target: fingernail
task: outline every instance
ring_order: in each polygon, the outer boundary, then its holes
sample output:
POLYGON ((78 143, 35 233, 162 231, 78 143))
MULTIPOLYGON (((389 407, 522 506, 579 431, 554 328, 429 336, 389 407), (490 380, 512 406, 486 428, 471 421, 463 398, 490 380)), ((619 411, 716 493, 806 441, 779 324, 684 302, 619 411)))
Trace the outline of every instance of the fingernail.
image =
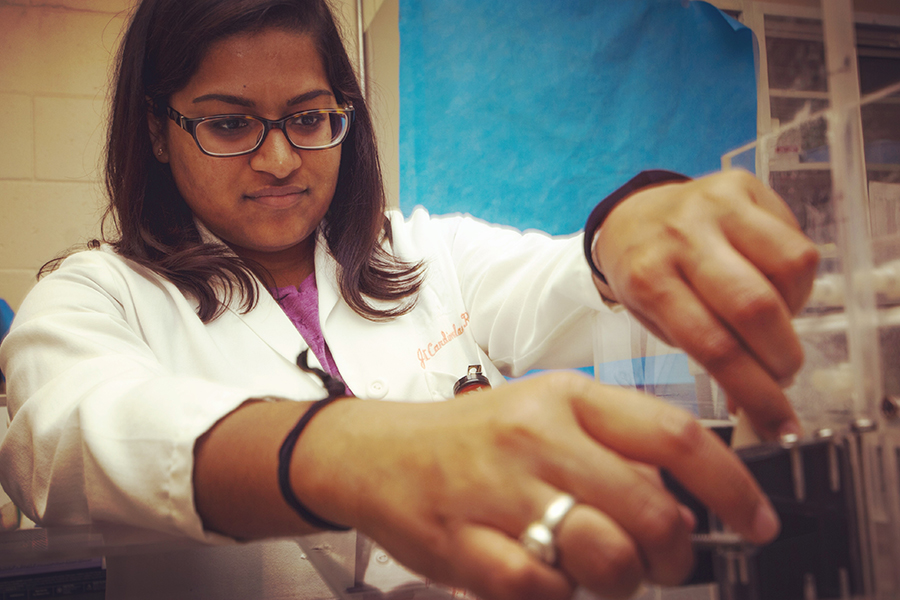
POLYGON ((683 505, 679 505, 679 508, 681 515, 682 520, 689 531, 694 531, 697 525, 697 521, 696 517, 692 511, 687 507, 683 505))
POLYGON ((767 542, 772 540, 778 535, 780 528, 780 522, 773 508, 767 503, 762 503, 758 508, 754 519, 752 528, 754 539, 767 542))
POLYGON ((795 435, 801 437, 803 433, 800 424, 793 420, 782 423, 778 430, 778 434, 779 438, 789 435, 795 435))

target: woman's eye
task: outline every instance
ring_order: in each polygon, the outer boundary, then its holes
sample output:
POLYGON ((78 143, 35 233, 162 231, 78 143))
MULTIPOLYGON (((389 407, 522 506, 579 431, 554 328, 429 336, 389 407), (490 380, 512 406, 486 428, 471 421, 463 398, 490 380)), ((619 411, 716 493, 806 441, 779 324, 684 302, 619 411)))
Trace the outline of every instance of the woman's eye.
POLYGON ((249 127, 248 119, 238 118, 223 118, 210 121, 207 122, 209 129, 218 135, 231 135, 242 132, 240 131, 249 127))
POLYGON ((324 120, 324 115, 316 113, 312 114, 306 114, 300 115, 292 121, 291 125, 292 127, 307 128, 305 129, 315 128, 321 125, 324 120))

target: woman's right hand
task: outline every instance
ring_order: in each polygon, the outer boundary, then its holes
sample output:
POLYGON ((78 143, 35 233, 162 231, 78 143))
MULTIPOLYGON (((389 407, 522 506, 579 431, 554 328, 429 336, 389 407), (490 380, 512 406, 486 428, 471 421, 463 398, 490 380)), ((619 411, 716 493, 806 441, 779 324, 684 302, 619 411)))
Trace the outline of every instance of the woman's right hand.
POLYGON ((320 517, 354 526, 371 537, 403 564, 433 580, 471 590, 483 599, 522 598, 569 598, 576 584, 608 597, 624 597, 634 592, 642 581, 676 585, 689 575, 694 559, 689 537, 694 524, 693 516, 659 483, 658 468, 665 468, 735 531, 755 543, 767 542, 776 536, 779 523, 768 501, 737 457, 715 436, 684 411, 638 392, 603 386, 575 373, 552 373, 442 403, 415 404, 356 401, 339 401, 318 414, 304 433, 294 456, 292 480, 298 494, 320 517), (557 568, 542 563, 519 543, 518 538, 561 491, 574 495, 577 503, 560 525, 556 538, 559 558, 557 568))
POLYGON ((603 269, 608 285, 596 282, 601 293, 620 302, 656 336, 692 356, 726 391, 730 411, 743 410, 758 434, 767 439, 778 439, 781 435, 801 432, 799 421, 783 391, 803 365, 803 348, 791 322, 811 293, 820 255, 814 243, 804 235, 786 202, 753 175, 740 169, 717 173, 688 182, 663 184, 640 189, 615 206, 596 235, 592 260, 603 269))

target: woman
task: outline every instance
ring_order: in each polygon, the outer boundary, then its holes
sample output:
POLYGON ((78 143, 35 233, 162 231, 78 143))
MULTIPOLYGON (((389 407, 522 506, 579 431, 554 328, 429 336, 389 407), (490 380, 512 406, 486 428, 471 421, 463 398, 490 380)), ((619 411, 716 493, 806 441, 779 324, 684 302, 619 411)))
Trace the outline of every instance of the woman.
POLYGON ((300 535, 322 528, 356 527, 422 575, 491 598, 565 598, 577 584, 607 595, 628 595, 642 580, 675 584, 690 572, 692 517, 659 483, 655 468, 666 467, 735 530, 755 542, 769 541, 779 529, 770 505, 733 455, 685 413, 636 393, 601 386, 572 374, 553 374, 503 386, 503 374, 590 363, 591 331, 599 320, 620 318, 608 306, 620 301, 660 337, 683 347, 711 371, 764 435, 774 436, 798 427, 778 384, 799 369, 801 354, 789 322, 809 293, 817 256, 779 200, 747 174, 723 174, 690 183, 670 175, 645 176, 599 206, 584 240, 525 235, 459 217, 438 219, 418 210, 408 221, 386 212, 369 115, 327 5, 320 0, 144 0, 135 13, 120 54, 108 146, 107 183, 118 237, 70 257, 39 283, 23 305, 0 356, 0 367, 9 376, 10 429, 0 453, 3 485, 32 519, 48 524, 113 521, 208 540, 300 535), (495 389, 444 402, 470 365, 479 365, 495 389))

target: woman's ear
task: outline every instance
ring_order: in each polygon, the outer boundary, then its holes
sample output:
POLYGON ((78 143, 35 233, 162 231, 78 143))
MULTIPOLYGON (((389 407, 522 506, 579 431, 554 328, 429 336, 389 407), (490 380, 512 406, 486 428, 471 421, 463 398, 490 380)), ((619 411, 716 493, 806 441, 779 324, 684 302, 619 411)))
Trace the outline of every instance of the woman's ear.
POLYGON ((167 137, 165 131, 165 118, 158 115, 151 109, 147 114, 149 132, 154 156, 160 163, 168 163, 169 159, 167 141, 167 137))

